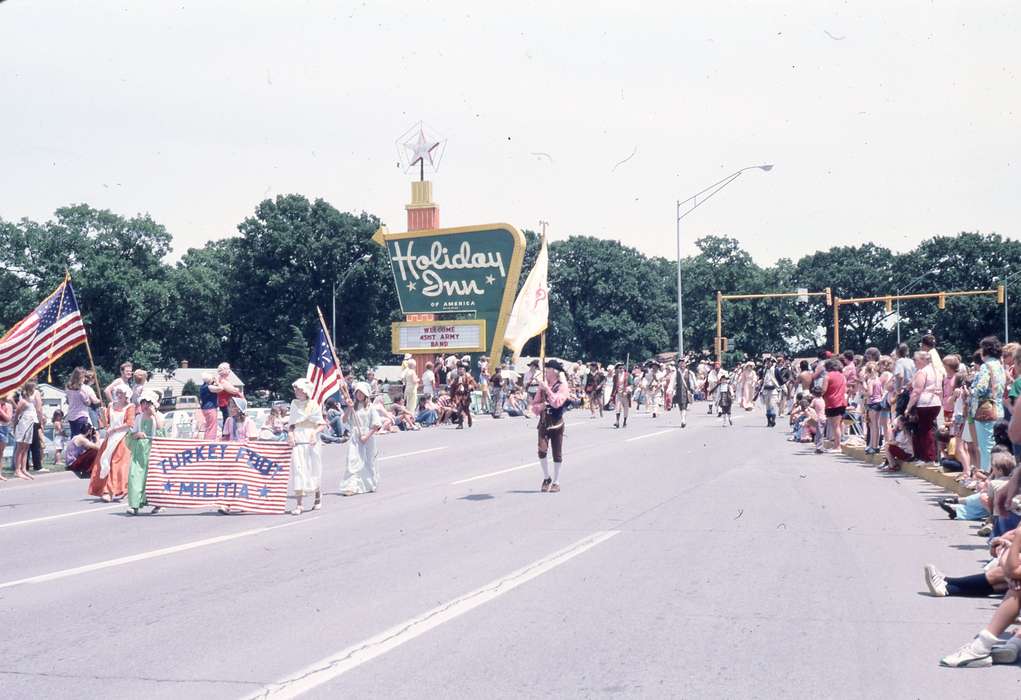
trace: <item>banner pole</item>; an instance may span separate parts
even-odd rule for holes
[[[540,340],[540,369],[543,373],[545,370],[546,339],[546,332],[545,330],[541,333]]]
[[[337,366],[338,372],[341,378],[341,392],[346,399],[350,402],[350,398],[346,380],[340,364],[340,359],[333,342],[331,335],[331,330],[326,324],[324,316],[320,307],[316,304],[316,309],[321,326],[323,330]]]

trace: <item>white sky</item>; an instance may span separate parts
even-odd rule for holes
[[[1021,235],[1019,39],[1021,4],[1014,2],[598,2],[432,3],[233,0],[8,1],[0,4],[0,217],[47,219],[59,205],[82,202],[126,215],[147,211],[171,230],[178,251],[230,234],[265,196],[294,192],[323,197],[342,210],[377,213],[393,231],[404,230],[410,178],[396,168],[395,139],[421,118],[450,140],[433,189],[445,227],[502,221],[535,229],[540,218],[550,221],[552,239],[580,233],[621,240],[650,254],[675,256],[674,204],[746,164],[776,163],[773,173],[749,172],[683,222],[686,255],[699,235],[734,235],[761,264],[833,245],[875,240],[903,250],[932,235],[971,230]]]

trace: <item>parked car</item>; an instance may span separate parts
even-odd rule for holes
[[[163,412],[183,410],[198,410],[200,406],[198,397],[192,396],[181,396],[175,397],[171,396],[162,398],[159,407],[159,411]]]
[[[166,436],[172,438],[194,438],[201,437],[198,433],[198,428],[195,410],[176,410],[168,411],[163,414],[164,422],[164,431]]]

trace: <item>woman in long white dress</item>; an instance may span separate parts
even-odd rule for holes
[[[376,491],[379,481],[379,475],[376,467],[377,455],[375,434],[379,431],[383,423],[370,401],[371,389],[367,383],[361,382],[354,385],[354,398],[345,411],[345,420],[350,427],[350,438],[346,471],[341,487],[341,495],[348,496]]]
[[[300,515],[302,511],[302,503],[304,495],[314,495],[313,511],[321,508],[321,481],[322,473],[321,450],[319,435],[327,426],[320,405],[311,398],[314,388],[308,379],[302,378],[295,381],[292,386],[296,398],[291,402],[288,420],[288,441],[292,449],[291,467],[293,490],[297,503],[291,514]]]

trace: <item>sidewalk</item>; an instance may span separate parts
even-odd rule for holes
[[[928,481],[933,484],[962,497],[974,494],[973,490],[965,487],[955,480],[956,473],[945,473],[939,465],[932,463],[907,463],[902,466],[902,472]],[[844,445],[840,447],[844,455],[878,467],[882,462],[884,457],[880,454],[865,454],[865,447]]]

